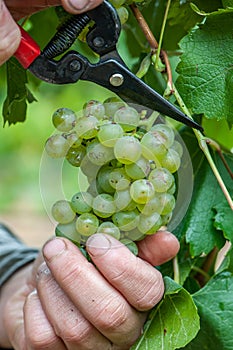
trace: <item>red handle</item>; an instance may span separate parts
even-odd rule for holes
[[[17,50],[14,55],[25,69],[27,69],[30,65],[40,54],[41,53],[40,48],[38,45],[23,28],[19,26],[21,33],[21,41],[19,46]]]

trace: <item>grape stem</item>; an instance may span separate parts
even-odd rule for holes
[[[173,270],[174,276],[173,278],[176,283],[180,284],[180,274],[179,267],[178,258],[176,255],[173,259]]]

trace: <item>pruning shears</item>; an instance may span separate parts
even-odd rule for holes
[[[99,6],[87,12],[80,14],[71,16],[58,30],[54,36],[42,51],[38,45],[29,35],[24,29],[20,27],[22,39],[15,56],[24,68],[27,69],[38,78],[49,83],[56,84],[62,84],[75,83],[79,80],[90,81],[104,87],[118,95],[121,99],[129,103],[132,102],[145,107],[152,111],[154,110],[186,125],[199,130],[203,130],[201,126],[183,113],[177,108],[140,79],[129,70],[117,51],[116,47],[120,33],[121,27],[119,18],[115,9],[108,1],[104,0]],[[82,31],[89,23],[93,23],[86,37],[86,41],[88,45],[99,57],[98,63],[93,64],[85,57],[76,51],[72,50],[68,50]],[[65,54],[59,59],[54,59],[63,54]]]

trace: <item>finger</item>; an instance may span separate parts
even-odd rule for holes
[[[38,272],[37,287],[42,305],[51,324],[52,324],[56,334],[64,341],[68,349],[76,349],[78,345],[78,350],[100,350],[105,349],[107,350],[111,348],[111,343],[98,331],[93,326],[90,322],[86,320],[79,310],[75,306],[55,281],[50,272],[46,264],[45,263],[40,266]]]
[[[66,348],[60,338],[56,335],[52,326],[48,320],[42,308],[36,289],[27,297],[24,307],[24,312],[25,332],[27,347],[27,349],[40,350],[46,349],[47,350],[65,350]]]
[[[20,42],[20,32],[17,25],[16,24],[10,14],[3,1],[1,0],[0,1],[0,65],[1,65],[5,62],[14,54],[18,47]]]
[[[158,266],[170,260],[176,256],[179,250],[180,246],[178,239],[171,233],[166,231],[159,231],[153,235],[149,235],[145,237],[142,241],[138,242],[138,255],[143,259],[147,261],[154,266]]]
[[[132,254],[127,247],[115,239],[113,237],[101,234],[95,234],[88,239],[87,244],[87,249],[93,261],[101,272],[110,283],[122,293],[132,306],[139,310],[143,311],[148,310],[157,304],[162,298],[164,291],[164,286],[162,276],[159,271],[149,264]]]
[[[93,324],[98,330],[115,344],[127,346],[132,344],[137,339],[141,332],[142,320],[144,321],[144,317],[129,305],[123,296],[114,288],[110,285],[93,264],[88,262],[76,246],[66,239],[57,238],[47,242],[43,249],[45,260],[54,277],[59,285],[89,322]]]
[[[82,12],[87,11],[97,6],[102,3],[102,0],[62,0],[62,4],[63,6],[68,12],[73,13],[78,13]]]

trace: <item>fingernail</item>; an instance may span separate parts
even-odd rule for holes
[[[62,253],[66,248],[65,244],[63,240],[58,238],[54,238],[46,243],[43,248],[43,254],[46,260],[47,259],[49,261],[51,260]]]
[[[89,0],[68,0],[68,2],[69,6],[75,10],[79,10],[78,11],[88,8],[90,6],[88,6],[90,2]]]
[[[110,249],[111,245],[110,236],[109,238],[106,236],[102,234],[94,234],[87,240],[86,245],[88,251],[90,255],[95,256],[101,256],[103,255]]]

